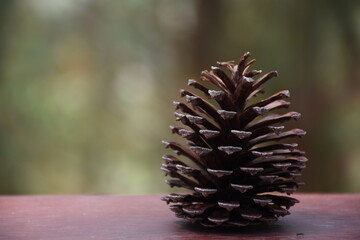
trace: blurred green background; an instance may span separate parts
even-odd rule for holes
[[[198,78],[201,70],[208,69],[218,61],[237,60],[248,50],[257,61],[255,67],[265,71],[278,70],[280,76],[267,85],[267,95],[286,88],[292,92],[292,110],[302,112],[302,118],[295,125],[308,131],[308,135],[299,144],[310,160],[302,178],[307,184],[301,191],[334,192],[360,192],[360,2],[347,0],[316,1],[290,0],[228,0],[224,1],[206,0],[133,0],[129,1],[61,0],[0,0],[0,194],[96,193],[154,193],[168,191],[160,168],[162,154],[169,153],[161,144],[162,139],[176,139],[170,133],[168,124],[174,124],[172,100],[179,100],[179,89],[186,86],[188,78]]]

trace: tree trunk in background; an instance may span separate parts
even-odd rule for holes
[[[344,46],[346,47],[346,52],[348,56],[348,63],[350,64],[347,79],[346,77],[347,93],[344,94],[351,94],[355,95],[359,93],[360,87],[360,69],[358,65],[360,61],[360,38],[358,37],[356,32],[357,28],[355,14],[352,14],[352,4],[356,1],[350,0],[339,1],[333,0],[335,1],[331,1],[332,10],[332,14],[336,19],[342,31],[343,35]]]
[[[1,165],[0,174],[0,191],[5,192],[9,194],[14,194],[18,193],[18,189],[16,185],[16,181],[12,180],[17,177],[13,174],[14,166],[4,155],[6,151],[4,150],[6,147],[6,135],[2,130],[2,134],[0,134],[0,161]],[[15,1],[13,0],[2,0],[0,3],[0,63],[0,90],[3,84],[4,78],[4,57],[6,54],[6,47],[7,29],[9,26],[7,19],[8,19],[8,14],[11,10],[12,6]],[[3,114],[6,111],[2,111]]]
[[[5,44],[7,35],[6,32],[7,32],[6,29],[9,25],[7,21],[6,22],[7,17],[12,5],[13,5],[15,1],[9,0],[4,0],[0,1],[0,33],[2,33],[0,39],[0,83],[1,81],[1,76],[3,73],[3,57],[5,53]]]
[[[187,68],[187,74],[196,80],[200,75],[201,71],[209,68],[210,66],[215,64],[218,59],[220,48],[218,47],[220,42],[219,37],[224,30],[221,27],[223,23],[222,21],[221,14],[224,4],[222,1],[214,0],[201,0],[197,2],[197,18],[198,22],[193,34],[189,37],[188,44],[178,46],[179,55],[184,62],[188,63]]]
[[[224,2],[216,0],[200,0],[198,8],[198,25],[197,30],[193,36],[192,42],[193,46],[192,56],[194,64],[193,63],[194,71],[198,74],[200,73],[199,70],[208,69],[210,65],[214,65],[219,59],[221,48],[219,46],[221,43],[220,37],[223,32],[223,22],[221,16],[222,10],[224,6]]]

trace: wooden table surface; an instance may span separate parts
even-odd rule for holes
[[[134,239],[226,239],[360,239],[360,194],[295,194],[294,196],[301,201],[290,210],[292,214],[281,219],[277,222],[267,225],[255,226],[239,229],[210,229],[188,223],[175,217],[173,213],[169,210],[165,203],[159,200],[160,195],[133,196],[109,195],[29,196],[0,196],[0,240],[65,240],[72,239],[81,240],[99,239],[103,240]]]

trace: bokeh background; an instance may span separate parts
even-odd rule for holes
[[[278,70],[280,76],[267,85],[267,95],[285,88],[292,92],[292,109],[302,113],[302,119],[295,124],[308,131],[308,135],[300,141],[301,149],[305,150],[310,161],[303,177],[307,184],[301,191],[332,192],[360,192],[360,2],[355,0],[307,0],[228,0],[224,1],[206,0],[133,0],[129,1],[91,0],[0,0],[0,194],[107,193],[154,193],[168,191],[160,168],[162,154],[168,153],[161,144],[161,139],[174,139],[167,125],[174,124],[172,100],[179,100],[179,89],[185,87],[189,78],[198,78],[201,70],[208,69],[218,61],[238,60],[244,52],[250,51],[257,60],[255,66],[265,71]]]

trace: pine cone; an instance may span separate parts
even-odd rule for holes
[[[173,102],[179,112],[175,112],[176,120],[187,126],[188,129],[170,125],[172,131],[187,140],[188,148],[174,141],[163,141],[166,147],[171,149],[178,155],[188,158],[187,162],[169,154],[162,157],[165,161],[161,169],[173,179],[165,181],[172,187],[179,187],[189,189],[191,193],[181,194],[171,193],[161,199],[170,204],[170,209],[179,217],[210,227],[219,226],[243,226],[274,221],[280,216],[290,215],[288,209],[299,200],[273,192],[291,194],[303,183],[298,181],[299,177],[307,159],[304,152],[297,149],[297,143],[279,143],[278,141],[289,137],[302,136],[307,133],[300,129],[294,129],[284,132],[284,126],[278,126],[283,122],[300,117],[300,113],[290,112],[283,114],[267,114],[278,109],[287,108],[291,104],[283,99],[290,97],[289,90],[281,91],[271,96],[253,104],[247,103],[258,95],[264,93],[264,89],[260,88],[263,84],[272,78],[277,76],[277,72],[270,72],[254,80],[254,76],[261,74],[258,70],[249,70],[250,65],[256,60],[247,61],[251,53],[245,53],[237,65],[230,62],[218,62],[219,67],[212,67],[212,71],[202,71],[200,80],[216,86],[216,90],[209,89],[195,80],[189,80],[188,84],[201,92],[206,96],[207,100],[186,90],[181,90],[181,96],[186,98],[188,105],[180,102]],[[223,69],[230,71],[231,76],[227,75]],[[214,106],[215,101],[219,107]]]

